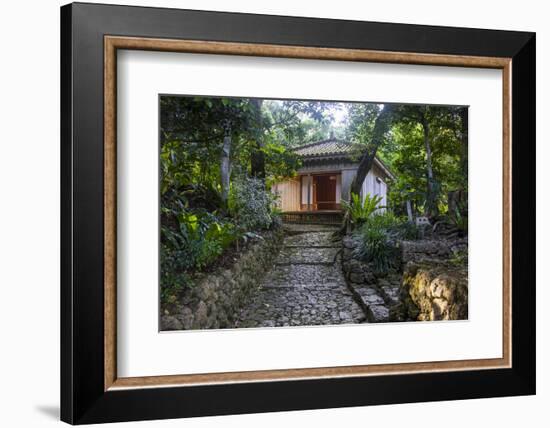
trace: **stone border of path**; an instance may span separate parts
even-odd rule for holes
[[[342,241],[342,252],[341,254],[342,268],[347,285],[355,299],[365,312],[369,323],[391,322],[390,307],[399,303],[399,292],[401,277],[376,278],[369,269],[367,265],[353,258],[352,253],[354,244],[349,236],[345,236]]]

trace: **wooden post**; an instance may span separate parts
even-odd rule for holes
[[[307,193],[308,211],[311,211],[311,187],[312,185],[311,174],[308,174],[307,186]]]

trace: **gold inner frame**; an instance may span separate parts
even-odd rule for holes
[[[512,183],[511,156],[511,58],[488,57],[390,52],[362,50],[241,43],[105,36],[104,41],[104,390],[128,388],[174,386],[186,386],[206,384],[292,380],[319,378],[353,377],[412,373],[507,368],[511,367],[511,273],[511,187]],[[350,61],[501,69],[503,85],[503,319],[502,327],[503,341],[502,358],[391,364],[234,372],[117,378],[116,355],[116,250],[116,191],[117,187],[116,154],[116,119],[117,49],[252,56]]]

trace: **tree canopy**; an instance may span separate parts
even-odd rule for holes
[[[247,175],[261,178],[268,186],[274,182],[294,175],[301,162],[290,149],[301,145],[333,137],[351,142],[355,148],[354,153],[361,166],[352,189],[356,194],[376,155],[383,160],[395,176],[395,180],[390,184],[389,203],[398,213],[402,213],[407,200],[416,212],[435,217],[448,211],[448,193],[456,190],[467,191],[467,109],[463,107],[361,103],[347,103],[243,98],[163,96],[161,100],[161,135],[162,193],[173,187],[198,186],[220,192],[225,200],[232,177]],[[335,121],[335,116],[340,116],[340,121]]]
[[[448,212],[448,193],[458,191],[467,194],[467,108],[450,106],[354,104],[350,106],[347,133],[348,138],[355,146],[360,165],[352,191],[357,193],[361,182],[370,168],[375,155],[379,157],[391,170],[395,178],[390,184],[389,202],[391,209],[400,214],[404,214],[407,200],[411,203],[416,213],[434,217]]]

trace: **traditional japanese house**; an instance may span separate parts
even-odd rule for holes
[[[287,219],[319,219],[323,213],[327,219],[337,217],[342,208],[341,201],[350,199],[350,188],[360,162],[352,156],[353,150],[351,143],[331,138],[330,139],[305,145],[295,149],[295,153],[301,158],[302,164],[296,178],[274,184],[272,190],[278,194],[278,204]],[[376,157],[373,165],[362,185],[361,198],[368,194],[381,196],[380,209],[384,209],[387,202],[387,189],[388,181],[394,177],[386,166]]]

